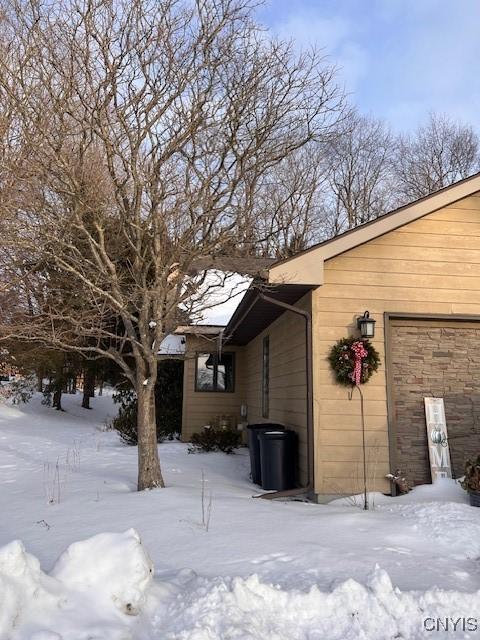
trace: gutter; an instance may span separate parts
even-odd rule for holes
[[[314,462],[313,447],[314,443],[313,424],[313,367],[312,348],[313,344],[312,335],[312,318],[311,313],[289,304],[275,299],[260,292],[258,296],[260,299],[303,317],[305,321],[306,359],[307,412],[307,486],[296,490],[271,492],[257,496],[262,498],[271,499],[302,494],[306,494],[310,499],[314,499]]]

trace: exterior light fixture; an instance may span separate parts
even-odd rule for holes
[[[371,319],[368,311],[365,311],[363,315],[357,319],[357,326],[360,332],[362,338],[373,338],[375,334],[375,320]]]

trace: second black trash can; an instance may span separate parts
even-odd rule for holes
[[[260,423],[258,424],[252,424],[247,426],[249,452],[250,456],[251,474],[252,482],[261,486],[261,472],[260,453],[259,434],[266,431],[284,431],[284,425],[273,423]]]
[[[295,432],[290,430],[282,431],[276,430],[274,431],[265,431],[259,434],[260,446],[261,476],[261,485],[264,490],[272,490],[281,491],[291,489],[295,487],[295,474],[297,451],[297,436]]]

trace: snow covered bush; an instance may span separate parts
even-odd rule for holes
[[[47,386],[42,393],[43,396],[41,402],[42,405],[51,407],[52,403],[52,394],[49,388]]]
[[[30,399],[34,396],[36,390],[37,380],[36,376],[33,373],[26,376],[17,378],[6,384],[2,385],[2,397],[11,401],[12,404],[28,403]]]
[[[232,454],[235,448],[239,447],[241,437],[240,433],[229,429],[217,429],[211,426],[205,426],[201,432],[193,434],[191,440],[191,445],[189,448],[189,453],[217,451],[222,451],[227,454]]]
[[[1,381],[0,382],[0,403],[3,402],[9,398],[9,387],[8,383]]]

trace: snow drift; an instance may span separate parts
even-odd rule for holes
[[[104,533],[81,542],[74,543],[62,554],[49,575],[41,571],[39,561],[27,552],[21,542],[15,541],[0,549],[0,639],[54,640],[80,638],[123,640],[137,637],[127,632],[132,625],[129,618],[140,615],[146,602],[146,595],[153,577],[153,567],[136,531],[131,529],[123,533]]]
[[[402,592],[393,586],[387,573],[377,566],[364,586],[350,578],[329,591],[322,591],[315,585],[307,591],[282,589],[278,585],[262,582],[256,574],[245,578],[204,578],[190,572],[181,572],[170,583],[152,583],[153,567],[136,531],[131,529],[122,534],[106,533],[72,545],[62,554],[49,575],[42,572],[38,560],[26,552],[22,542],[15,541],[0,549],[0,640],[138,640],[158,638],[169,640],[377,640],[400,638],[425,638],[425,622],[438,619],[473,619],[480,605],[480,592],[470,593],[433,589],[423,592]],[[455,634],[456,639],[469,636],[459,628]]]
[[[51,575],[70,589],[84,592],[91,591],[106,600],[105,604],[112,602],[122,612],[131,615],[136,615],[140,613],[145,602],[145,594],[153,577],[153,565],[142,546],[138,533],[132,529],[123,534],[100,534],[90,539],[72,544],[60,557],[52,571]]]

